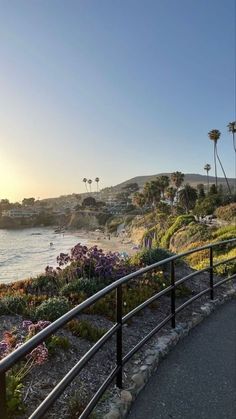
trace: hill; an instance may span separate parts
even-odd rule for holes
[[[133,183],[137,183],[141,189],[147,181],[155,180],[157,176],[166,175],[170,177],[170,173],[160,173],[155,175],[138,176],[125,181],[113,187],[114,192],[115,192],[115,188],[118,192],[120,190],[128,184]],[[198,184],[202,184],[207,185],[207,177],[206,175],[194,174],[190,174],[186,173],[185,176],[184,184],[188,183],[195,188]],[[226,187],[226,182],[224,178],[220,177],[218,179],[218,183],[221,184]],[[213,176],[209,176],[209,183],[214,185],[215,181],[215,177]],[[228,178],[228,181],[231,186],[233,186],[235,182],[233,178]]]

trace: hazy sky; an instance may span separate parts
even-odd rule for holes
[[[202,173],[205,162],[213,165],[212,145],[207,135],[208,131],[214,128],[221,130],[222,136],[219,142],[219,151],[228,176],[233,177],[233,155],[232,140],[225,126],[235,118],[234,105],[235,88],[234,81],[235,18],[233,0],[0,0],[0,198],[8,197],[12,200],[19,200],[27,196],[45,197],[84,191],[83,177],[92,178],[101,177],[101,187],[118,183],[134,176],[179,170],[185,172]]]

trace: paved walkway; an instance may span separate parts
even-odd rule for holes
[[[236,298],[220,307],[199,325],[191,331],[189,335],[178,344],[161,363],[157,371],[139,395],[133,406],[128,419],[236,419]]]

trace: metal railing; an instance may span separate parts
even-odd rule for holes
[[[1,419],[7,419],[6,390],[6,373],[11,368],[20,360],[46,339],[84,310],[88,308],[97,301],[112,291],[116,289],[116,322],[89,350],[62,379],[30,416],[30,419],[34,419],[41,418],[49,409],[88,362],[111,337],[116,333],[116,366],[98,390],[80,416],[80,419],[84,419],[88,417],[107,388],[116,377],[117,387],[122,388],[122,371],[123,367],[137,351],[165,325],[171,320],[171,327],[175,329],[176,315],[190,304],[205,294],[209,293],[210,299],[214,300],[214,292],[215,288],[236,277],[236,273],[230,276],[221,280],[214,284],[213,272],[215,267],[227,263],[236,259],[236,256],[213,264],[213,249],[216,247],[229,244],[236,242],[236,238],[229,240],[207,245],[176,255],[170,257],[125,276],[109,285],[92,296],[62,316],[0,361],[0,414]],[[161,297],[170,293],[171,299],[170,314],[150,332],[133,348],[124,356],[122,349],[122,326],[130,319],[140,311]],[[124,316],[122,313],[122,285],[128,283],[129,281],[166,264],[170,264],[170,285],[145,301]],[[203,269],[194,272],[176,281],[175,276],[175,262],[179,259],[194,253],[209,249],[209,266]],[[209,270],[209,287],[195,295],[177,308],[175,291],[179,285],[201,273]]]

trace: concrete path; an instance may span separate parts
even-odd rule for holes
[[[236,298],[220,307],[199,325],[191,331],[189,335],[178,344],[161,363],[156,372],[139,395],[127,419],[236,419]]]

